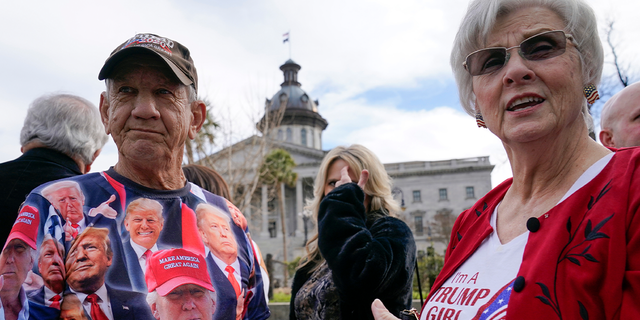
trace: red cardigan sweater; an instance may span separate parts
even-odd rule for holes
[[[592,180],[558,205],[537,219],[533,218],[527,223],[530,234],[525,249],[522,264],[518,272],[507,310],[507,319],[640,319],[640,214],[636,215],[640,207],[640,148],[619,149],[604,169]],[[454,225],[443,268],[431,289],[431,294],[435,293],[466,259],[472,255],[482,242],[493,230],[489,223],[493,211],[511,185],[513,179],[508,179],[488,193],[472,207],[461,214]]]

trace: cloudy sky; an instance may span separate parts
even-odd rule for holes
[[[279,66],[290,57],[303,67],[298,76],[303,89],[320,102],[319,111],[330,123],[323,135],[323,149],[329,149],[337,145],[360,143],[375,151],[383,162],[395,162],[487,156],[496,167],[493,173],[494,185],[511,175],[507,159],[499,140],[487,131],[476,127],[474,120],[461,110],[448,60],[455,31],[467,6],[468,0],[394,0],[378,1],[350,0],[296,1],[292,0],[232,1],[155,0],[151,1],[98,1],[8,1],[0,12],[0,113],[0,163],[20,156],[19,133],[29,103],[43,93],[64,92],[79,95],[97,104],[104,85],[97,78],[98,71],[109,54],[116,46],[139,32],[151,32],[179,41],[190,49],[198,69],[200,94],[213,102],[213,114],[223,123],[226,134],[220,136],[220,146],[237,141],[253,133],[254,123],[261,115],[265,98],[273,97],[283,79]],[[640,2],[624,0],[587,0],[595,9],[603,31],[605,19],[616,19],[616,38],[623,60],[632,62],[640,51],[638,42]],[[110,141],[94,165],[93,171],[106,169],[117,161],[115,145]],[[282,43],[284,32],[290,32],[291,47]]]

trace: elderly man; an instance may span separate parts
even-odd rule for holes
[[[210,282],[206,264],[202,255],[183,249],[172,249],[155,252],[150,258],[146,278],[150,293],[147,296],[147,301],[156,320],[162,320],[212,319],[216,308],[216,296],[215,291]]]
[[[108,229],[89,227],[80,235],[76,238],[71,247],[65,264],[67,272],[67,282],[71,291],[77,295],[79,300],[82,301],[86,312],[91,315],[92,319],[106,320],[123,319],[150,319],[151,314],[149,309],[144,306],[145,294],[115,289],[105,283],[106,272],[112,262],[113,254],[108,234]]]
[[[117,223],[114,219],[118,213],[108,205],[116,198],[113,194],[104,202],[100,203],[96,208],[89,209],[85,206],[86,198],[78,182],[71,180],[61,180],[49,184],[41,190],[41,194],[49,202],[48,212],[41,235],[49,235],[61,243],[65,243],[67,248],[71,245],[71,241],[79,236],[88,226],[103,227],[109,229],[109,236],[114,244],[111,249],[117,254],[107,275],[114,286],[130,288],[131,280],[126,270],[126,264],[122,255],[123,245],[120,240]]]
[[[208,268],[210,274],[214,285],[221,296],[219,300],[221,312],[225,314],[235,313],[235,319],[241,319],[244,311],[244,299],[246,296],[246,283],[243,284],[242,279],[247,278],[241,274],[250,272],[245,264],[240,262],[238,255],[237,243],[233,232],[231,229],[231,221],[230,217],[222,212],[217,208],[211,205],[203,203],[197,206],[196,211],[197,222],[198,228],[206,248],[209,252],[206,256]],[[234,293],[237,299],[235,304],[232,298]],[[215,319],[223,319],[216,316]]]
[[[71,293],[64,294],[64,299],[65,303],[62,306],[59,319],[62,320],[88,320],[87,315],[84,310],[81,302],[75,294]]]
[[[65,241],[71,241],[80,233],[85,229],[88,224],[83,209],[85,199],[82,191],[78,183],[74,181],[63,181],[53,183],[42,190],[42,195],[50,202],[52,207],[62,216],[60,218],[56,212],[50,212],[47,218],[46,227],[47,233],[60,241],[62,237],[62,227],[64,224]]]
[[[152,199],[162,204],[164,220],[160,242],[166,247],[187,249],[204,255],[204,246],[196,225],[195,208],[200,203],[209,203],[229,216],[229,206],[223,198],[201,190],[191,184],[187,184],[181,168],[186,139],[193,139],[205,120],[206,108],[204,103],[197,99],[198,79],[195,66],[189,50],[177,41],[151,34],[137,34],[117,47],[107,59],[99,74],[99,79],[105,79],[106,89],[100,96],[100,112],[106,132],[112,136],[118,150],[118,162],[107,171],[79,176],[67,179],[78,182],[85,196],[85,208],[96,208],[114,196],[114,200],[106,205],[116,212],[114,219],[98,214],[92,223],[107,220],[115,221],[119,230],[110,234],[113,250],[113,262],[118,258],[124,260],[124,251],[116,252],[119,244],[120,249],[132,233],[126,231],[125,218],[127,206],[138,198]],[[241,273],[242,283],[252,283],[251,289],[262,290],[262,280],[253,256],[245,231],[232,224],[231,229],[235,232],[239,259],[245,260],[249,272]],[[245,299],[247,319],[266,319],[270,315],[265,299]],[[51,203],[42,194],[43,187],[38,187],[27,197],[26,204],[38,207],[41,215],[45,216]],[[125,268],[121,278],[131,279],[127,285],[121,284],[119,288],[133,289],[140,276],[132,273]],[[224,319],[235,318],[235,313],[220,314]],[[105,285],[112,286],[115,279],[107,277]],[[237,300],[235,292],[223,298]]]
[[[58,226],[64,225],[65,241],[71,241],[88,226],[91,219],[99,213],[112,218],[118,214],[108,205],[115,200],[115,196],[112,196],[106,201],[96,208],[91,209],[88,214],[84,214],[84,209],[85,197],[78,183],[74,181],[67,180],[56,182],[50,184],[41,191],[42,195],[50,202],[52,207],[59,213],[61,217],[55,212],[50,211],[45,224],[46,233],[50,234],[59,241],[61,237]]]
[[[2,206],[0,206],[0,243],[4,244],[21,205],[31,190],[46,182],[87,173],[108,138],[100,121],[100,115],[98,110],[92,103],[85,99],[77,96],[66,94],[49,94],[36,99],[29,108],[20,135],[21,151],[23,155],[14,160],[0,164],[0,193],[2,197]]]
[[[608,100],[602,110],[601,117],[601,130],[599,136],[601,142],[604,146],[616,148],[640,146],[640,81],[626,87]]]
[[[41,244],[38,260],[38,270],[44,281],[44,285],[40,288],[27,293],[30,300],[49,307],[60,309],[60,305],[65,284],[65,268],[63,259],[65,251],[63,245],[48,234],[46,234]]]
[[[35,262],[37,229],[40,217],[36,208],[27,205],[22,207],[19,213],[15,223],[0,256],[0,313],[2,319],[17,319],[21,320],[32,319],[57,319],[57,309],[46,307],[28,300],[24,289],[22,285]]]
[[[158,251],[158,240],[164,224],[163,207],[158,201],[145,198],[138,198],[130,203],[127,207],[124,222],[125,229],[129,232],[130,240],[124,241],[123,246],[125,251],[129,273],[133,275],[132,279],[136,281],[132,284],[134,290],[143,291],[147,289],[144,279],[144,274],[147,262],[152,253]]]

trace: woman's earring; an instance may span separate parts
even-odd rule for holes
[[[593,104],[600,98],[596,86],[592,84],[588,84],[590,85],[585,86],[583,90],[584,90],[584,94],[589,104]]]
[[[477,111],[475,116],[476,118],[476,122],[478,127],[483,128],[487,128],[483,119],[482,114],[478,111]]]

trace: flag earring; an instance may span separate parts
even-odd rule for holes
[[[476,111],[476,115],[475,115],[477,126],[481,128],[487,128],[485,124],[484,120],[481,113],[478,111]]]
[[[600,98],[596,86],[592,84],[591,84],[584,86],[584,94],[589,104],[593,104]]]

